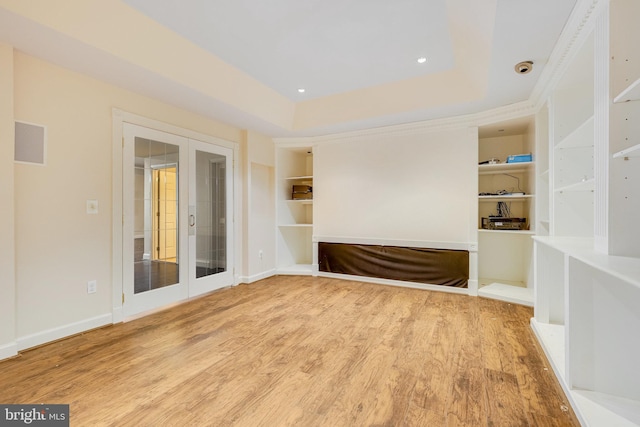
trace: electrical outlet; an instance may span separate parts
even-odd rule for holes
[[[87,282],[87,293],[89,294],[97,292],[97,282],[96,280],[92,280]]]

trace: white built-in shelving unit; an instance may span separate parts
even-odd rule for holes
[[[608,176],[606,201],[608,210],[616,214],[606,217],[606,242],[605,246],[608,253],[612,255],[628,256],[640,258],[640,228],[637,223],[640,212],[640,117],[640,51],[637,43],[640,38],[638,19],[640,15],[640,2],[632,0],[617,0],[611,3],[609,30],[609,85],[603,89],[610,89],[608,109],[608,119],[608,150],[602,154],[603,160],[608,161]]]
[[[534,179],[535,161],[516,163],[506,163],[507,157],[511,155],[534,153],[534,140],[533,117],[501,123],[495,123],[485,129],[479,128],[479,163],[491,159],[499,159],[499,164],[479,164],[478,170],[478,254],[479,296],[532,306],[533,302],[532,274],[530,263],[532,246],[531,235],[535,234],[534,228],[535,206],[535,184]],[[527,218],[528,224],[525,230],[491,230],[482,228],[482,219],[497,214],[497,202],[505,202],[511,211],[511,217]],[[483,193],[491,193],[491,195],[480,195]],[[497,195],[493,193],[504,193]]]
[[[568,236],[593,237],[594,219],[594,45],[593,36],[589,36],[585,41],[553,92],[549,104],[550,177],[551,193],[551,227],[550,234],[557,236]]]
[[[536,193],[535,215],[536,221],[535,225],[536,235],[544,236],[549,235],[550,229],[550,183],[549,150],[549,113],[548,104],[544,104],[542,108],[537,113],[535,119],[535,141],[536,163],[535,167]]]
[[[640,325],[640,236],[637,220],[640,216],[640,165],[636,164],[640,155],[640,52],[637,48],[640,32],[636,22],[640,12],[640,3],[636,0],[601,1],[591,23],[583,26],[589,29],[580,48],[549,99],[549,172],[547,180],[542,170],[537,177],[538,184],[549,182],[549,235],[534,235],[535,307],[531,325],[542,346],[582,425],[589,426],[640,426],[640,339],[636,338]],[[544,216],[543,208],[539,205],[538,216]]]
[[[640,258],[608,256],[594,250],[593,239],[584,238],[536,236],[535,248],[536,277],[535,316],[530,323],[576,412],[583,425],[598,426],[632,426],[640,424],[640,371],[636,368],[640,354],[640,340],[635,339],[635,332],[640,326],[638,308],[640,301]]]
[[[292,200],[292,190],[294,185],[308,185],[313,187],[313,164],[312,147],[277,147],[276,152],[276,164],[278,184],[276,193],[277,201],[277,233],[276,237],[277,247],[277,274],[312,275],[313,255],[313,246],[312,242],[313,230],[313,199],[305,200]]]

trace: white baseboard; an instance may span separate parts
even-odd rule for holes
[[[468,281],[468,291],[470,296],[478,296],[478,280],[474,280],[470,279]]]
[[[113,314],[109,313],[98,316],[44,331],[18,338],[16,341],[17,345],[17,350],[20,351],[67,337],[83,332],[103,326],[112,324]]]
[[[351,275],[323,272],[319,272],[317,276],[332,278],[378,284],[427,290],[437,291],[461,294],[467,295],[469,292],[467,288],[460,288],[448,286],[426,284],[411,282],[387,279]]]
[[[112,324],[121,323],[124,321],[124,315],[122,306],[118,306],[120,307],[113,307],[112,312]]]
[[[15,341],[2,345],[0,345],[0,360],[7,359],[16,356],[18,353],[17,343]]]
[[[249,276],[239,276],[239,279],[240,283],[251,283],[276,275],[276,269],[273,269],[253,275]]]

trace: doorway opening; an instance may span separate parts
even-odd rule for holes
[[[135,215],[136,221],[134,243],[134,293],[141,293],[176,284],[179,280],[178,245],[178,148],[162,142],[136,137],[134,150],[135,156]]]

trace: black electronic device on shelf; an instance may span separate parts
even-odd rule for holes
[[[493,230],[528,230],[527,218],[502,217],[494,216],[490,216],[488,217],[482,217],[482,229]]]

